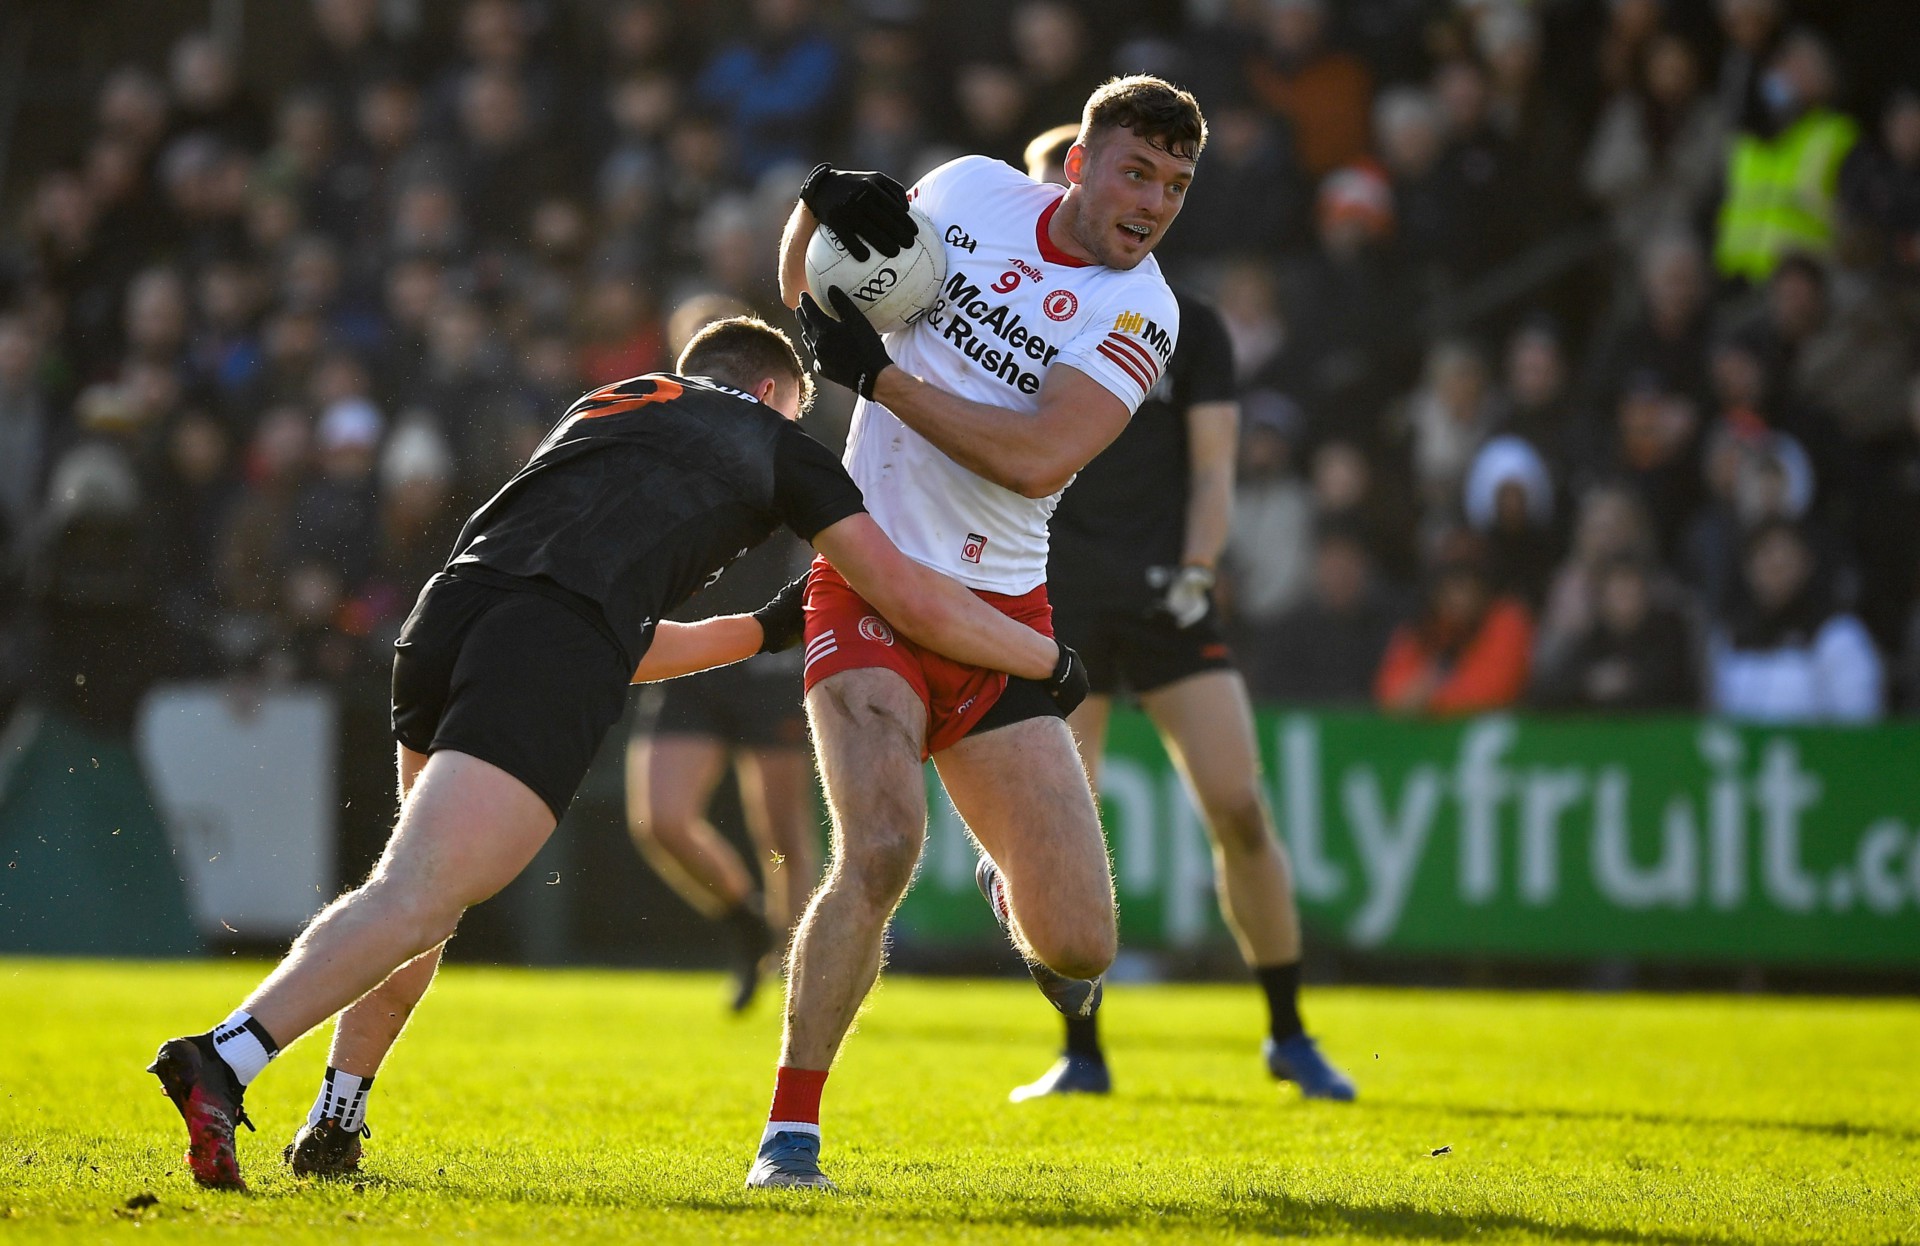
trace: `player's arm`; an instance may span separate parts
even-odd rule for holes
[[[743,660],[761,651],[763,640],[762,625],[751,615],[729,615],[688,623],[662,621],[657,625],[652,642],[632,678],[635,684],[671,679]]]
[[[1215,568],[1227,542],[1231,527],[1239,422],[1238,403],[1229,401],[1197,403],[1187,408],[1185,417],[1188,434],[1190,467],[1189,494],[1182,565]]]
[[[779,279],[780,294],[784,305],[791,309],[799,306],[801,295],[807,291],[805,272],[805,254],[818,222],[804,202],[797,202],[783,230],[780,246]]]
[[[960,662],[1042,681],[1056,677],[1063,653],[1057,642],[991,608],[956,581],[906,557],[864,511],[841,520],[814,534],[813,543],[859,595],[867,600],[892,626],[915,642]]]
[[[1056,493],[1123,431],[1133,412],[1106,387],[1072,365],[1061,363],[1049,368],[1041,387],[1039,410],[1032,415],[955,396],[893,365],[881,370],[872,385],[872,397],[957,463],[981,477],[1028,498],[1043,498]]]
[[[692,623],[664,621],[657,625],[651,644],[630,682],[639,683],[670,679],[743,660],[758,653],[783,651],[800,642],[804,629],[804,608],[808,577],[805,573],[785,586],[764,605],[749,614],[723,616]]]
[[[1041,386],[1039,410],[1030,414],[962,398],[911,375],[892,361],[882,340],[841,289],[828,291],[836,313],[830,316],[808,295],[802,295],[799,310],[802,334],[820,374],[880,403],[967,470],[1024,496],[1038,499],[1055,493],[1123,431],[1133,412],[1112,391],[1076,367],[1060,362],[1050,368]]]

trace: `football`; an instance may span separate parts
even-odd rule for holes
[[[856,302],[873,328],[882,333],[894,332],[917,322],[933,304],[946,275],[946,255],[935,225],[924,213],[913,207],[908,208],[917,226],[916,238],[898,255],[889,259],[870,247],[867,261],[855,260],[836,236],[824,225],[817,227],[805,255],[807,286],[815,301],[832,315],[832,306],[826,291],[836,285]]]

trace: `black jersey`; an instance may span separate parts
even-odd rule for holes
[[[1117,439],[1079,473],[1062,497],[1050,525],[1049,594],[1052,601],[1146,607],[1157,593],[1145,581],[1147,567],[1177,565],[1183,553],[1190,486],[1190,461],[1186,412],[1194,405],[1235,399],[1231,342],[1217,313],[1197,297],[1175,288],[1181,321],[1176,349],[1162,377]]]
[[[864,508],[861,492],[829,449],[750,396],[703,378],[651,374],[612,384],[579,399],[545,438],[525,466],[469,518],[447,568],[477,578],[512,576],[536,588],[556,589],[593,612],[635,664],[645,652],[657,621],[784,524],[803,540]]]

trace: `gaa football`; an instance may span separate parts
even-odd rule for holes
[[[874,329],[887,334],[914,324],[932,305],[946,276],[945,248],[932,221],[915,207],[908,208],[918,229],[913,242],[891,259],[870,247],[867,261],[856,260],[828,227],[817,226],[805,256],[807,286],[815,302],[832,315],[832,306],[827,290],[838,285],[859,306]]]

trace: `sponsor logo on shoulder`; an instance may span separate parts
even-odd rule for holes
[[[1137,336],[1146,342],[1164,362],[1170,359],[1173,349],[1173,341],[1167,331],[1141,313],[1133,311],[1123,311],[1117,315],[1113,328],[1115,333]]]
[[[981,563],[985,547],[988,541],[988,537],[975,533],[968,533],[961,549],[961,556],[964,561],[977,565]]]
[[[973,254],[977,248],[977,243],[959,224],[949,225],[944,236],[944,242]]]
[[[895,642],[894,635],[889,625],[877,615],[868,615],[861,618],[858,625],[859,634],[867,640],[889,646],[893,646]]]
[[[1078,311],[1077,297],[1072,291],[1062,289],[1049,292],[1043,302],[1043,311],[1051,319],[1057,322],[1063,322],[1072,318]]]

